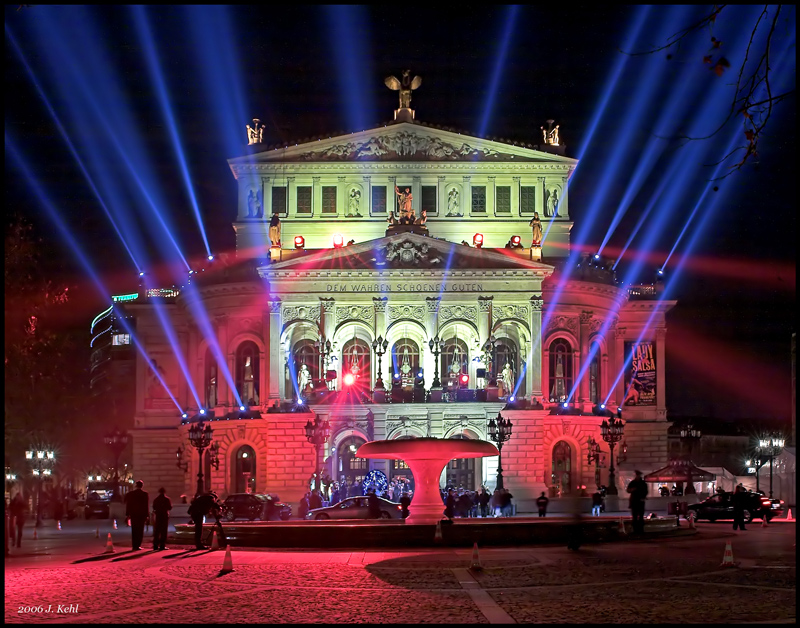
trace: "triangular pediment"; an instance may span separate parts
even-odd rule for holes
[[[384,127],[282,147],[260,150],[254,146],[250,155],[229,160],[230,166],[275,162],[366,162],[395,161],[452,162],[527,162],[575,166],[578,161],[557,154],[426,126],[415,122],[390,123]]]
[[[306,251],[289,259],[258,268],[259,275],[267,279],[284,271],[316,273],[323,271],[335,271],[343,273],[366,270],[378,271],[409,270],[439,271],[443,272],[476,270],[485,273],[495,271],[524,270],[545,277],[553,273],[553,267],[524,257],[511,250],[501,252],[497,250],[477,248],[415,233],[408,232],[389,235],[385,237],[339,248],[323,249]]]

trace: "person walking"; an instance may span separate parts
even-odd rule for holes
[[[171,499],[166,494],[165,488],[161,487],[158,491],[159,495],[153,500],[152,508],[154,517],[153,530],[153,550],[166,550],[165,543],[167,538],[169,517],[172,506]]]
[[[512,500],[513,496],[508,489],[504,488],[501,495],[501,501],[500,503],[503,517],[511,517],[513,512],[513,505]]]
[[[400,498],[399,502],[401,506],[401,513],[403,520],[409,516],[409,507],[411,502],[411,498],[407,492],[404,492]]]
[[[447,519],[452,521],[454,517],[454,512],[456,504],[456,498],[453,489],[450,489],[445,499],[445,507],[444,514]]]
[[[483,518],[487,518],[489,511],[489,503],[491,500],[491,496],[488,492],[485,486],[481,486],[481,491],[478,498],[480,507],[480,516]]]
[[[218,502],[216,494],[212,492],[208,492],[195,497],[189,507],[188,512],[194,523],[195,527],[195,547],[199,550],[209,549],[208,546],[203,545],[202,540],[203,523],[206,515],[213,514],[218,525],[222,505]]]
[[[15,547],[21,548],[21,541],[27,509],[27,502],[24,498],[20,490],[12,500],[10,506],[10,514],[12,521],[13,532],[12,533],[11,544],[14,545],[14,531],[16,534],[16,540]]]
[[[746,529],[745,526],[744,513],[747,500],[746,492],[743,486],[740,484],[735,487],[735,490],[732,496],[733,512],[733,530],[737,530],[737,528],[743,531]]]
[[[143,481],[139,480],[135,482],[135,489],[125,496],[126,516],[130,521],[132,540],[132,551],[140,550],[144,535],[144,528],[149,512],[149,496],[147,492],[143,490]]]
[[[546,515],[546,511],[549,503],[549,499],[543,490],[540,496],[536,501],[538,512],[540,518],[544,518]]]
[[[633,532],[636,534],[642,534],[644,530],[644,519],[645,503],[648,491],[647,485],[643,478],[642,471],[636,470],[634,479],[628,484],[627,491],[630,495],[629,504],[631,512]]]
[[[603,497],[599,489],[592,494],[592,516],[599,516],[600,514],[603,501]]]

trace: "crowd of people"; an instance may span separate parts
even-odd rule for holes
[[[502,488],[495,489],[493,493],[489,492],[486,486],[481,486],[480,490],[472,491],[461,487],[457,488],[451,487],[440,489],[443,502],[445,506],[445,516],[449,519],[457,518],[494,517],[511,517],[514,513],[513,496],[508,489]]]

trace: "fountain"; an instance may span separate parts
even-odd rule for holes
[[[439,490],[439,480],[443,469],[450,460],[457,458],[474,458],[500,455],[495,444],[480,440],[471,440],[428,438],[373,441],[366,443],[359,448],[356,454],[359,458],[380,459],[400,459],[406,462],[413,474],[415,482],[415,491],[409,517],[405,521],[410,524],[435,524],[443,518],[444,507]]]

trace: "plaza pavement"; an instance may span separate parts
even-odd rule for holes
[[[194,551],[188,546],[171,546],[166,552],[130,551],[130,528],[112,529],[111,522],[101,522],[99,538],[95,538],[96,521],[66,522],[60,532],[51,524],[39,529],[39,540],[31,541],[33,527],[26,527],[22,550],[14,549],[5,562],[5,621],[14,623],[520,623],[794,623],[796,614],[795,523],[775,522],[765,528],[756,523],[743,532],[733,532],[730,523],[699,523],[696,536],[628,540],[617,543],[585,545],[577,553],[560,546],[478,548],[482,571],[471,570],[472,549],[449,548],[384,551],[327,551],[231,549],[233,572],[221,573],[226,552]],[[721,567],[726,543],[730,542],[737,567]],[[116,550],[113,554],[102,554],[109,530]]]

